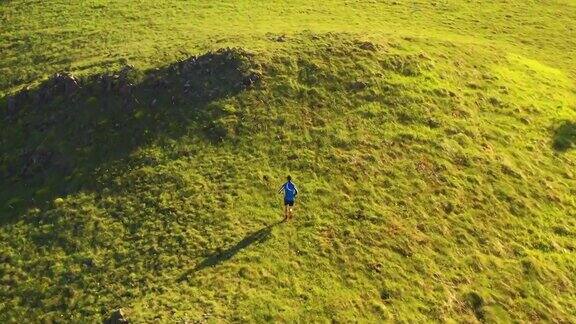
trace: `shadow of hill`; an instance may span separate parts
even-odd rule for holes
[[[8,221],[28,208],[41,206],[42,202],[51,201],[57,196],[69,194],[77,191],[94,189],[93,173],[127,157],[136,148],[150,142],[159,136],[178,137],[193,128],[209,142],[218,142],[226,135],[225,130],[219,129],[214,121],[223,113],[213,103],[251,88],[259,82],[261,76],[256,71],[257,66],[252,55],[240,49],[223,49],[180,61],[163,68],[143,72],[128,66],[115,73],[96,75],[79,79],[69,74],[57,74],[34,89],[26,89],[13,96],[0,98],[0,216],[0,224]]]
[[[183,281],[191,274],[202,270],[209,267],[213,267],[232,258],[239,252],[257,242],[264,242],[269,239],[272,229],[281,223],[283,223],[280,221],[264,227],[259,230],[247,235],[239,242],[225,250],[217,249],[217,251],[207,257],[194,268],[186,272],[180,276],[179,281]]]
[[[565,152],[575,147],[576,143],[576,123],[569,121],[564,121],[561,125],[554,130],[553,135],[553,148],[557,151],[561,152]]]

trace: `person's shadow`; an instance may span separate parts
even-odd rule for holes
[[[284,221],[279,221],[266,226],[258,230],[247,235],[240,241],[225,250],[217,249],[215,252],[208,256],[194,268],[187,271],[179,277],[178,281],[184,281],[191,274],[202,270],[206,268],[215,266],[234,257],[237,253],[245,249],[251,245],[258,242],[261,243],[267,241],[269,238],[273,228],[274,227],[282,223]]]

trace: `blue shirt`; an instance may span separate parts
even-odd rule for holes
[[[289,181],[282,185],[282,186],[280,190],[284,190],[284,200],[287,201],[294,201],[296,196],[298,193],[298,191],[295,185],[290,181]]]

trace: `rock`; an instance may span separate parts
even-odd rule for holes
[[[17,108],[16,105],[16,98],[12,96],[9,96],[7,100],[7,109],[9,114],[15,113]]]
[[[134,66],[130,65],[126,65],[120,70],[119,74],[119,78],[122,80],[127,80],[129,79],[131,74],[133,74],[136,70]]]
[[[20,90],[16,96],[17,101],[24,101],[29,99],[30,97],[30,95],[33,90],[31,87],[32,86],[28,86]]]
[[[121,83],[119,87],[119,94],[122,96],[127,96],[131,94],[132,90],[133,84],[129,83]]]
[[[64,77],[62,81],[64,82],[65,88],[65,95],[67,96],[71,96],[75,94],[80,88],[79,82],[78,81],[74,76],[68,75]]]
[[[252,73],[244,79],[243,84],[246,87],[251,87],[253,86],[261,80],[262,76],[258,73]]]
[[[135,78],[137,71],[133,66],[129,65],[123,67],[115,78],[115,83],[113,88],[123,97],[126,99],[132,92],[134,85],[132,82]]]
[[[32,94],[32,103],[35,107],[36,106],[43,104],[43,96],[44,98],[42,91],[38,90],[39,91],[34,91]]]
[[[275,41],[280,42],[285,42],[287,40],[287,36],[286,35],[282,35],[277,37],[276,36]]]
[[[169,87],[170,83],[165,79],[160,78],[153,80],[152,87],[155,90],[165,90]]]
[[[80,87],[78,80],[72,75],[67,73],[57,73],[51,78],[50,83],[52,83],[51,87],[52,89],[47,93],[49,98],[61,93],[68,97],[73,95],[77,92]]]
[[[109,317],[109,318],[104,321],[104,324],[125,324],[129,323],[129,322],[124,313],[122,309],[118,309],[118,310],[113,311]]]
[[[181,67],[181,71],[184,73],[188,73],[194,69],[197,63],[197,58],[198,57],[194,56],[188,59],[181,62],[180,63]]]
[[[84,267],[89,268],[93,268],[95,265],[94,261],[92,260],[94,259],[85,259],[82,263]]]
[[[53,155],[53,152],[43,149],[37,149],[36,151],[23,154],[22,158],[24,162],[23,167],[20,173],[23,176],[30,176],[42,171],[49,167],[51,163]]]
[[[391,291],[390,291],[387,289],[382,289],[380,292],[380,298],[385,301],[389,301],[391,299],[392,295]]]
[[[365,42],[361,42],[359,45],[360,48],[364,50],[372,51],[376,51],[378,46],[370,42],[366,41]]]
[[[350,90],[358,91],[366,89],[368,87],[368,83],[361,81],[354,81],[356,82],[352,82],[349,86]]]
[[[189,81],[187,81],[184,85],[184,93],[188,93],[190,91],[191,87],[191,85]]]
[[[111,92],[113,87],[114,77],[110,75],[103,75],[99,77],[99,82],[104,92],[107,93]]]
[[[476,90],[481,89],[482,87],[481,85],[475,82],[469,82],[466,84],[468,88]]]

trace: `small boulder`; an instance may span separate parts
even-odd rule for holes
[[[253,87],[256,84],[261,80],[262,76],[261,74],[257,73],[252,73],[246,77],[245,78],[243,82],[243,85],[247,88]]]
[[[110,75],[103,75],[99,77],[99,82],[102,88],[102,91],[106,93],[110,93],[112,90],[113,89],[114,77]]]
[[[275,41],[280,42],[286,42],[287,40],[287,36],[285,35],[281,35],[277,37],[276,36]]]
[[[376,51],[378,46],[373,43],[366,41],[365,42],[361,42],[359,45],[360,49],[366,50],[369,51]]]
[[[120,79],[123,80],[129,80],[136,71],[136,69],[134,66],[130,65],[126,65],[120,70],[119,75]]]
[[[126,96],[130,95],[132,91],[133,85],[132,83],[121,83],[119,87],[119,94],[122,96]]]
[[[68,73],[56,73],[51,80],[53,90],[57,92],[63,92],[64,95],[68,97],[73,95],[77,92],[80,87],[78,80],[72,75]],[[55,95],[52,92],[51,95]]]
[[[366,89],[369,85],[368,83],[361,81],[356,81],[349,84],[349,89],[354,91],[358,91]]]
[[[16,98],[12,96],[11,96],[7,98],[7,110],[9,114],[15,113],[17,108],[16,105]]]
[[[42,149],[38,149],[32,152],[26,152],[22,154],[21,159],[23,161],[21,170],[20,175],[25,177],[32,176],[48,168],[52,162],[53,152],[48,150]]]
[[[129,323],[129,322],[124,313],[122,309],[118,309],[118,310],[113,311],[109,317],[104,322],[104,324],[125,324]]]
[[[34,106],[38,106],[43,104],[44,98],[44,92],[39,90],[32,93],[31,100],[32,98],[32,103]]]

